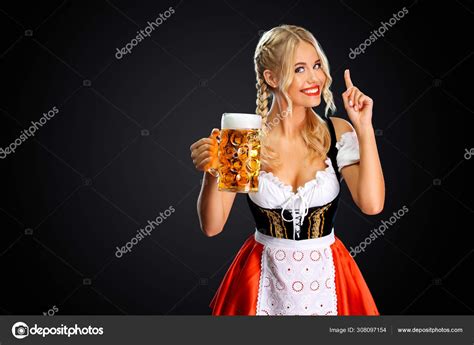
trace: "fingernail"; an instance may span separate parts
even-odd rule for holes
[[[353,104],[352,100],[349,100],[349,105],[352,106],[353,106]]]
[[[359,110],[357,109],[359,109],[357,105],[353,108],[357,111]]]

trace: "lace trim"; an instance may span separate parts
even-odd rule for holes
[[[285,189],[293,194],[297,193],[302,190],[304,190],[315,183],[318,184],[322,183],[323,181],[322,177],[326,174],[335,174],[335,171],[332,165],[331,159],[328,157],[325,161],[327,167],[323,170],[318,170],[316,173],[314,178],[308,181],[304,185],[297,187],[297,192],[293,192],[293,188],[291,185],[287,184],[282,181],[275,175],[271,172],[267,172],[260,169],[260,175],[267,176],[268,179],[281,188]]]
[[[332,266],[331,278],[333,283],[333,297],[335,309],[335,315],[338,315],[338,301],[336,287],[336,271],[335,267],[333,254],[332,245],[328,248],[330,248],[330,251]]]
[[[260,261],[260,274],[258,290],[257,296],[256,315],[259,315],[260,306],[261,304],[261,297],[263,284],[264,272],[264,266],[265,254],[266,246],[263,245],[263,248]]]

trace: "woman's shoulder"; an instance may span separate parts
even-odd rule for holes
[[[335,132],[337,141],[341,141],[341,136],[345,133],[354,131],[354,129],[350,122],[342,118],[334,116],[330,116],[329,118],[331,119]]]

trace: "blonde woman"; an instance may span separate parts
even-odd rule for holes
[[[385,193],[384,181],[371,120],[374,101],[353,85],[348,69],[344,74],[347,89],[342,95],[346,111],[351,123],[338,117],[328,117],[329,109],[334,113],[335,107],[330,87],[332,81],[326,56],[314,36],[302,27],[282,24],[264,33],[258,43],[254,56],[257,84],[257,114],[261,115],[264,125],[261,154],[261,171],[259,177],[259,191],[246,194],[246,198],[255,221],[255,232],[246,240],[230,266],[210,305],[213,315],[380,315],[370,291],[356,263],[340,240],[334,234],[334,224],[340,193],[340,183],[345,180],[353,200],[363,213],[370,215],[378,214],[383,209]],[[197,207],[201,227],[206,236],[215,236],[221,232],[226,222],[236,194],[218,191],[215,177],[207,171],[211,168],[217,168],[217,128],[210,135],[191,144],[191,156],[197,169],[205,172]],[[321,104],[321,94],[326,104],[324,118],[314,112],[313,108]]]

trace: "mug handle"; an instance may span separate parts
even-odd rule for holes
[[[217,170],[218,169],[210,168],[206,171],[210,174],[215,177],[219,177],[219,174]]]

